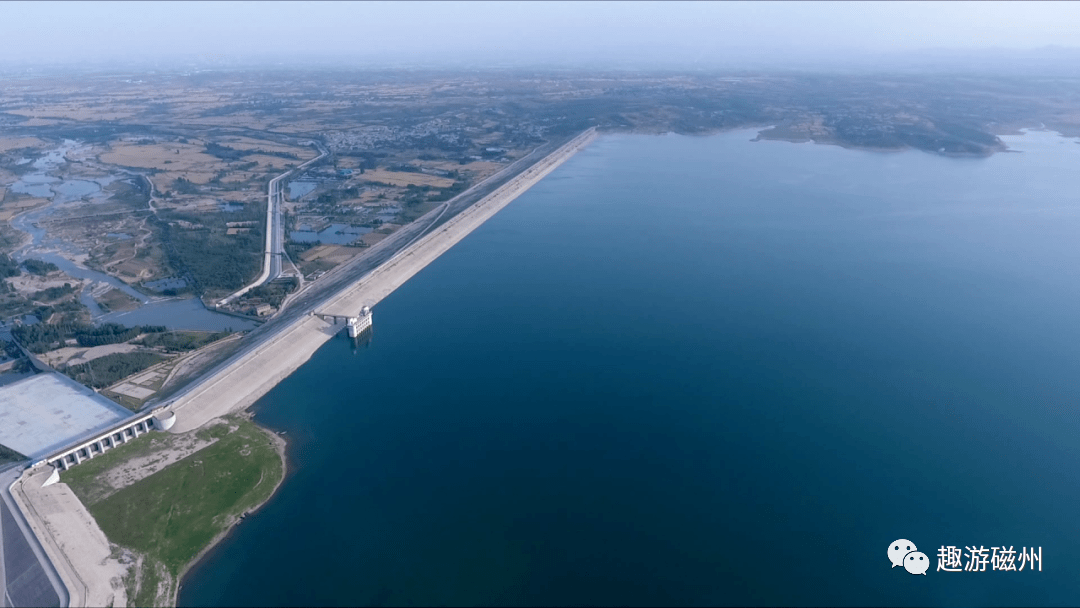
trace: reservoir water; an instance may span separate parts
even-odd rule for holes
[[[880,153],[784,142],[750,142],[752,130],[707,137],[605,136],[580,153],[375,307],[374,341],[356,351],[345,338],[332,341],[256,405],[256,421],[287,434],[291,472],[276,497],[241,525],[183,580],[180,605],[677,605],[748,604],[873,605],[1080,605],[1080,306],[1079,145],[1051,133],[1035,132],[1007,139],[1018,151],[981,159],[950,159],[918,152]],[[1042,571],[937,572],[938,548],[1042,547]],[[926,577],[891,568],[886,549],[899,538],[912,540],[932,563]]]

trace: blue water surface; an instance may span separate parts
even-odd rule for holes
[[[711,137],[604,136],[568,162],[375,307],[372,344],[355,351],[346,339],[333,340],[257,404],[257,421],[287,434],[291,472],[276,497],[239,527],[183,580],[180,605],[1080,605],[1080,373],[1080,199],[1076,174],[1080,147],[1046,132],[1010,139],[1021,151],[980,159],[945,158],[918,152],[878,153],[815,145],[749,141],[755,133],[738,131]],[[937,572],[939,546],[1042,546],[1042,572]],[[898,537],[912,540],[933,562],[926,577],[891,568],[885,551]]]

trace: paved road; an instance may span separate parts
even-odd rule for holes
[[[312,145],[316,146],[320,153],[317,157],[302,164],[274,178],[269,182],[267,196],[267,214],[265,230],[266,235],[265,239],[263,268],[258,278],[250,284],[222,300],[222,303],[228,303],[253,288],[273,280],[281,275],[281,262],[284,251],[284,228],[281,215],[282,211],[283,193],[282,184],[284,179],[303,170],[326,157],[330,152],[319,143],[312,141]]]
[[[281,275],[281,262],[284,249],[284,227],[282,219],[282,182],[278,181],[271,189],[273,224],[271,235],[269,251],[270,257],[270,269],[267,281],[272,281]]]
[[[330,152],[319,143],[314,141],[310,142],[319,150],[319,155],[296,168],[271,180],[268,190],[268,210],[271,220],[271,224],[268,230],[267,250],[266,252],[269,256],[269,271],[268,276],[263,282],[271,281],[280,276],[284,251],[284,227],[282,219],[283,189],[283,180],[295,174],[297,175],[308,167],[327,157]]]
[[[9,491],[11,485],[22,472],[22,466],[15,466],[4,470],[0,470],[0,592],[0,607],[43,606],[60,606],[67,603],[67,594],[37,540],[32,534],[10,496]]]
[[[229,358],[192,379],[181,389],[164,401],[152,405],[169,405],[196,388],[202,379],[217,373],[258,348],[299,318],[308,314],[345,289],[351,286],[406,247],[493,191],[575,137],[577,134],[542,145],[524,157],[408,225],[403,227],[384,240],[348,262],[341,264],[314,282],[307,284],[304,289],[289,300],[287,306],[273,318],[243,337],[239,347]]]

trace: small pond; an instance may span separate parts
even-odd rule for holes
[[[97,183],[93,181],[79,180],[66,180],[57,184],[52,187],[57,196],[58,202],[66,202],[83,198],[83,197],[92,195],[101,191],[101,186]]]
[[[289,194],[289,199],[295,200],[315,190],[318,184],[316,182],[304,181],[293,181],[288,183]]]

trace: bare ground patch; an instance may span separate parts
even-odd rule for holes
[[[44,146],[45,142],[35,137],[16,137],[8,136],[6,137],[0,137],[0,152],[5,152],[12,150],[30,148],[38,148]]]
[[[80,474],[80,490],[81,498],[85,504],[97,503],[120,490],[163,469],[167,466],[184,458],[216,442],[217,438],[200,431],[193,431],[185,434],[153,433],[139,438],[138,443],[118,448],[114,458],[104,469],[94,472],[92,476]],[[202,428],[208,429],[218,424],[224,424],[223,420],[217,419]],[[76,468],[68,475],[84,472]]]
[[[132,352],[141,349],[136,344],[120,343],[91,347],[66,347],[50,351],[40,356],[45,362],[54,367],[86,363],[95,359],[111,354]]]
[[[387,183],[395,186],[404,187],[409,185],[426,186],[437,188],[444,188],[453,185],[454,180],[448,178],[420,173],[393,171],[379,169],[365,172],[360,178],[364,181],[371,182]]]

